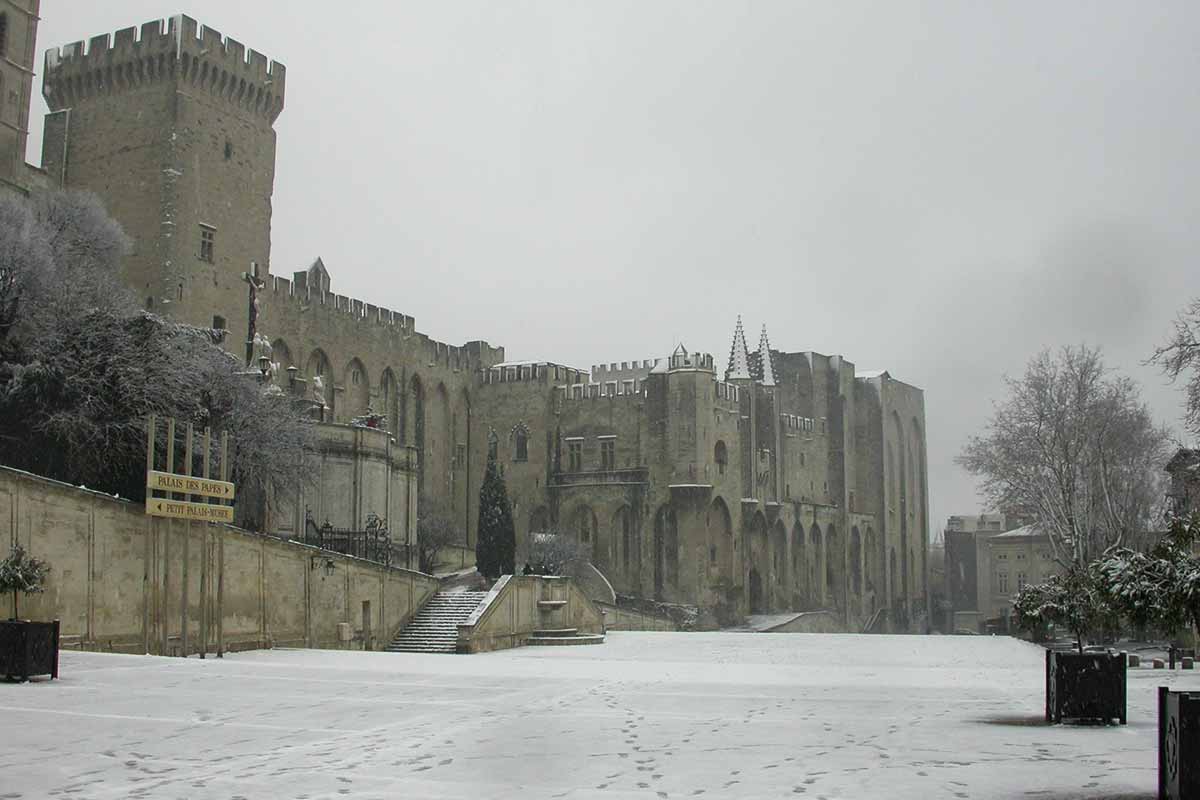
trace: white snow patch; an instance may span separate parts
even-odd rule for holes
[[[60,681],[0,686],[2,791],[18,796],[131,797],[297,797],[578,798],[707,797],[1013,798],[1028,795],[1048,800],[1133,794],[1152,796],[1156,787],[1156,685],[1200,691],[1200,675],[1135,669],[1129,671],[1129,725],[1117,728],[1043,725],[1043,650],[1009,638],[719,633],[611,633],[603,646],[522,649],[467,656],[292,650],[258,651],[205,660],[63,652]]]

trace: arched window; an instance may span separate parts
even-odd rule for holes
[[[727,449],[724,441],[718,441],[715,446],[714,451],[714,460],[718,469],[718,474],[725,474],[727,463]]]
[[[528,460],[528,433],[523,425],[518,425],[514,433],[514,461],[520,462],[524,462]]]

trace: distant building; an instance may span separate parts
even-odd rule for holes
[[[1053,560],[1048,537],[1016,515],[1000,513],[948,517],[945,533],[945,562],[947,591],[953,630],[986,631],[988,624],[1005,625],[1014,595],[1025,585],[1043,581],[1058,571],[1058,564]]]
[[[1178,514],[1185,514],[1200,509],[1200,450],[1185,448],[1180,448],[1164,467],[1170,478],[1170,485],[1167,495],[1168,503],[1171,511]]]

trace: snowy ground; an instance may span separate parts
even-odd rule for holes
[[[1128,727],[1042,726],[1042,650],[1007,638],[736,634],[612,633],[604,646],[526,649],[471,656],[266,650],[205,661],[67,652],[62,657],[62,681],[0,686],[0,798],[394,798],[797,798],[1036,798],[1152,797],[1156,783],[1154,688],[1161,682],[1200,691],[1200,673],[1130,670]]]

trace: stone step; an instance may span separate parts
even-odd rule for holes
[[[447,592],[434,595],[384,650],[390,652],[425,652],[452,653],[456,651],[458,626],[466,620],[488,594],[487,592]]]
[[[532,636],[526,641],[526,645],[537,646],[560,646],[583,645],[596,645],[603,644],[606,638],[602,635],[583,634],[571,636]]]

